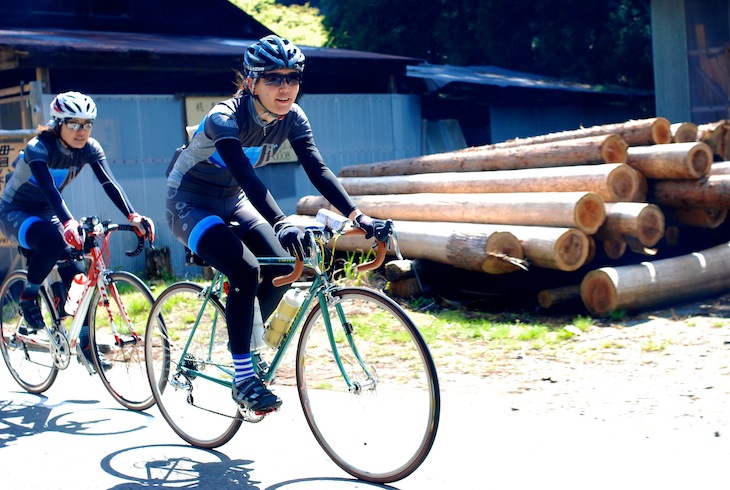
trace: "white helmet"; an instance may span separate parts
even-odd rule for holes
[[[84,94],[77,92],[72,91],[58,94],[50,104],[50,109],[51,121],[58,120],[62,121],[69,118],[73,118],[93,120],[97,117],[97,108],[92,98]]]

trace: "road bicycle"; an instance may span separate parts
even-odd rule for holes
[[[79,229],[84,241],[83,251],[73,251],[70,256],[59,261],[44,282],[39,291],[39,301],[44,319],[45,328],[33,333],[25,324],[19,305],[20,295],[25,286],[27,271],[15,270],[9,273],[0,287],[0,351],[11,374],[18,384],[30,393],[41,394],[52,386],[60,370],[67,369],[73,356],[86,367],[90,375],[98,373],[102,383],[115,400],[128,409],[145,410],[155,403],[147,379],[144,360],[143,331],[154,301],[151,291],[143,281],[133,274],[125,271],[113,271],[107,267],[109,259],[109,236],[116,231],[135,231],[135,226],[101,221],[96,217],[81,218]],[[88,275],[78,307],[67,329],[66,314],[63,310],[65,291],[60,282],[57,268],[67,260],[89,260]],[[84,325],[89,326],[89,340],[92,363],[88,362],[79,345],[79,335]],[[125,252],[129,256],[138,255],[143,249],[145,239],[136,235],[137,249]],[[111,363],[111,368],[102,369],[99,352]],[[21,253],[26,255],[32,251],[22,249]]]
[[[414,323],[399,305],[379,291],[370,288],[344,286],[334,279],[333,268],[325,266],[332,253],[324,245],[342,235],[363,232],[350,226],[332,229],[318,225],[305,231],[312,254],[302,262],[293,258],[260,257],[262,267],[273,264],[291,264],[294,268],[290,275],[276,278],[273,283],[278,286],[295,283],[306,268],[309,281],[293,284],[303,289],[304,298],[289,330],[275,349],[265,346],[252,350],[255,371],[265,383],[295,383],[304,415],[315,438],[331,459],[346,472],[362,480],[386,484],[404,478],[417,469],[427,456],[435,440],[440,414],[440,393],[436,369],[426,343]],[[224,310],[227,282],[223,273],[216,271],[211,282],[206,285],[185,281],[171,285],[157,297],[150,314],[145,340],[148,375],[157,406],[170,427],[185,441],[200,448],[215,448],[228,442],[244,422],[261,422],[267,415],[240,408],[231,398],[231,387],[234,371],[229,349]],[[390,220],[388,235],[377,243],[375,259],[358,267],[361,272],[381,266],[391,243],[397,245]],[[295,352],[286,355],[294,342],[298,342]],[[295,376],[292,371],[285,359],[294,363]]]

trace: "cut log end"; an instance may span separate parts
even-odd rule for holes
[[[672,137],[671,126],[670,121],[666,119],[661,117],[657,117],[654,121],[651,128],[651,133],[653,141],[657,144],[666,144],[672,142]]]
[[[574,218],[576,224],[579,229],[587,234],[594,234],[605,221],[605,207],[604,200],[598,195],[594,193],[587,193],[579,201],[575,209],[575,214]]]
[[[651,204],[643,208],[639,215],[639,226],[637,230],[637,240],[644,246],[651,247],[657,244],[665,234],[665,219],[664,214],[658,206]]]
[[[601,155],[605,163],[625,163],[628,155],[628,145],[622,137],[616,134],[607,136],[601,148]]]
[[[566,233],[562,234],[555,243],[555,247],[556,253],[554,254],[557,268],[564,271],[572,271],[576,270],[586,263],[590,252],[590,245],[588,237],[583,233],[577,230],[569,229]]]
[[[581,298],[585,306],[590,313],[595,316],[606,316],[612,312],[616,307],[617,301],[617,293],[615,285],[607,273],[603,270],[599,269],[590,272],[586,275],[581,284],[580,289]]]
[[[615,168],[608,176],[607,185],[611,192],[610,201],[630,201],[641,192],[642,182],[637,171],[627,165],[623,165]]]
[[[713,155],[712,150],[706,143],[698,143],[692,147],[688,153],[688,159],[691,172],[697,179],[709,174],[713,160]]]

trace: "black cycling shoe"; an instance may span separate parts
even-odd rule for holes
[[[19,304],[24,320],[26,333],[33,333],[46,327],[43,319],[38,301],[38,297],[24,298],[21,293]]]
[[[258,377],[255,376],[247,379],[238,385],[233,384],[232,391],[232,397],[238,404],[245,408],[254,412],[267,412],[275,410],[281,406],[282,400],[266,388],[263,383]]]
[[[104,371],[109,371],[113,367],[113,363],[106,358],[102,353],[97,350],[98,358],[101,366]],[[88,363],[93,367],[94,363],[90,346],[87,346],[82,349],[83,354]]]

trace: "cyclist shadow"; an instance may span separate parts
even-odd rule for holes
[[[48,398],[42,395],[32,395],[24,393],[15,393],[12,400],[0,399],[0,449],[22,438],[52,431],[77,435],[110,435],[136,431],[147,427],[154,418],[148,414],[120,409],[94,406],[102,403],[96,400],[66,400],[58,404],[47,404]],[[92,406],[84,410],[83,406]]]
[[[214,450],[208,450],[185,445],[156,445],[127,448],[110,454],[101,461],[102,469],[109,474],[129,481],[118,484],[108,490],[133,490],[155,488],[185,488],[208,489],[239,488],[251,490],[266,490],[308,488],[335,483],[342,483],[342,488],[364,488],[398,490],[393,486],[374,484],[354,479],[326,477],[318,478],[305,478],[285,481],[264,487],[260,486],[260,482],[251,479],[253,460],[231,459],[226,455]]]

